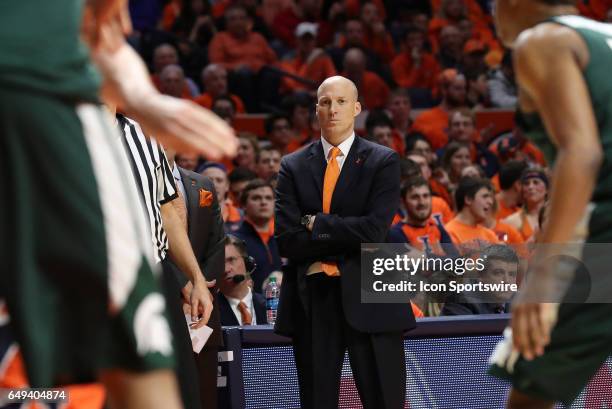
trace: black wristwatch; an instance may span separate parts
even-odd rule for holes
[[[304,215],[304,217],[303,215],[300,222],[303,227],[308,228],[309,225],[313,216],[311,215]]]

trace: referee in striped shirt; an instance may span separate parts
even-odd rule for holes
[[[120,114],[115,114],[122,138],[122,142],[128,155],[150,225],[151,237],[156,261],[162,265],[163,275],[163,287],[167,302],[167,306],[177,359],[177,372],[181,394],[185,408],[199,408],[198,374],[193,357],[191,342],[182,308],[181,292],[191,305],[192,317],[193,327],[200,327],[207,323],[212,310],[212,297],[193,251],[186,231],[179,216],[171,202],[178,197],[177,188],[163,149],[156,141],[145,136],[138,123]],[[183,288],[172,268],[168,266],[168,255],[174,263],[191,281]],[[198,312],[202,317],[198,321]]]

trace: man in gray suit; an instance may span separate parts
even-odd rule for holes
[[[195,255],[208,282],[219,279],[223,273],[225,256],[223,221],[213,182],[208,178],[177,166],[174,161],[174,152],[166,151],[167,157],[173,173],[178,190],[184,199],[176,204],[186,207],[178,210],[180,215],[181,211],[186,216],[185,220],[189,238]],[[213,333],[200,353],[195,355],[196,364],[199,374],[200,397],[202,408],[217,408],[217,357],[219,349],[223,344],[221,328],[220,311],[217,300],[216,289],[210,289],[215,296],[213,312],[207,325],[213,329]],[[181,271],[176,268],[176,275],[184,294],[188,294],[189,282]]]

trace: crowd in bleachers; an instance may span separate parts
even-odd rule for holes
[[[215,164],[189,155],[176,156],[177,165],[212,178],[221,206],[226,232],[242,238],[256,265],[249,284],[260,294],[269,274],[282,278],[282,263],[274,236],[274,188],[282,157],[321,137],[314,112],[317,86],[327,77],[341,74],[356,83],[363,110],[356,122],[359,135],[394,150],[401,156],[402,199],[389,234],[389,241],[404,243],[422,252],[438,245],[454,245],[460,252],[476,247],[482,249],[491,244],[519,245],[533,242],[539,229],[550,181],[545,155],[516,128],[493,123],[477,125],[477,113],[490,107],[513,111],[518,100],[511,55],[496,39],[490,0],[363,1],[359,0],[172,0],[168,1],[130,2],[135,32],[129,41],[149,63],[154,83],[163,93],[189,99],[212,110],[235,127],[240,139],[238,157]],[[441,313],[479,313],[479,308],[445,308],[434,301],[416,298],[412,309],[419,315],[437,315]],[[579,3],[582,14],[601,20],[612,20],[606,0]],[[240,126],[239,119],[246,114],[259,114],[264,122],[259,132]],[[518,264],[515,272],[504,275],[507,280],[521,280]],[[493,256],[508,261],[512,256],[493,248]],[[490,311],[503,312],[508,310],[503,306]]]

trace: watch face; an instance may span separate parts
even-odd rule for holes
[[[308,215],[304,215],[301,220],[301,224],[304,226],[306,226],[308,225],[310,220],[310,216]]]

